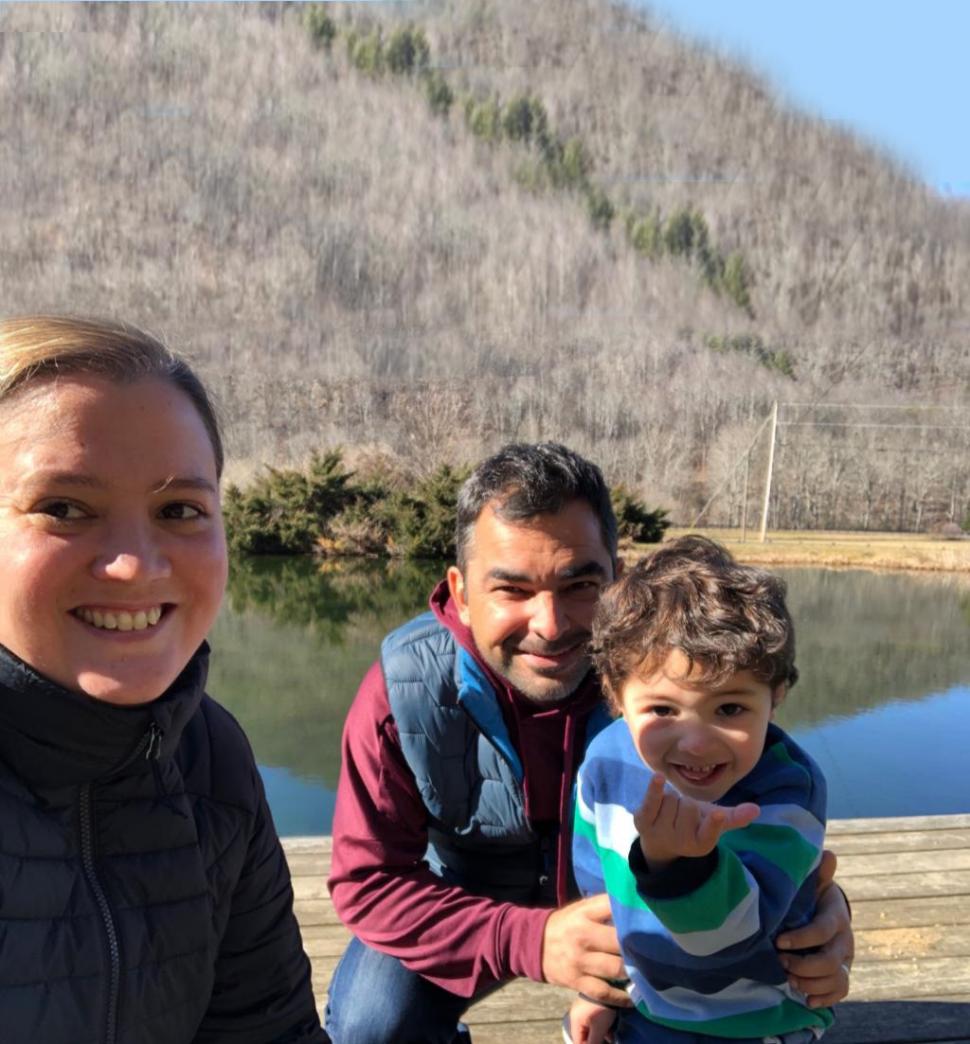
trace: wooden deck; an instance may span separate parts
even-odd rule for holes
[[[839,1007],[837,1025],[825,1038],[826,1044],[970,1044],[970,815],[831,821],[827,844],[839,855],[839,881],[851,900],[858,947],[850,998]],[[288,839],[285,846],[293,875],[297,913],[313,968],[314,987],[322,1010],[329,978],[348,937],[332,910],[325,883],[330,857],[330,838]],[[530,982],[515,982],[472,1008],[467,1018],[476,1044],[553,1044],[559,1040],[559,1021],[570,1000],[569,991]]]

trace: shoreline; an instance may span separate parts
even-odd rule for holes
[[[760,543],[757,530],[749,530],[743,543],[739,529],[672,527],[665,534],[665,541],[692,532],[700,533],[722,543],[739,561],[749,564],[771,566],[802,566],[809,567],[965,574],[970,575],[970,539],[945,539],[933,534],[917,534],[874,532],[768,531],[766,542]],[[654,545],[637,544],[621,549],[623,559],[634,561],[649,553]]]

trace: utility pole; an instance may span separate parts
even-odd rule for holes
[[[747,480],[750,455],[766,426],[771,422],[772,414],[768,414],[759,426],[750,444],[740,459],[735,463],[734,467],[727,477],[717,488],[695,517],[690,528],[696,528],[710,506],[733,479],[743,459],[745,470],[745,489],[744,512],[746,517],[747,497]]]
[[[777,399],[773,405],[770,421],[770,442],[761,522],[760,539],[761,544],[766,541],[766,537],[774,460],[776,438],[778,421],[778,404]]]

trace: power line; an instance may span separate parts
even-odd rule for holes
[[[836,441],[841,434],[847,452],[850,445],[848,429],[852,428],[907,432],[900,446],[882,445],[867,447],[863,456],[896,455],[903,460],[892,468],[908,475],[914,467],[923,472],[931,470],[934,475],[923,475],[935,489],[942,489],[945,484],[951,485],[950,497],[952,514],[957,488],[955,475],[935,474],[940,465],[935,463],[923,465],[904,463],[910,457],[924,456],[947,459],[952,464],[959,447],[967,447],[967,437],[948,438],[939,432],[970,432],[970,425],[959,423],[929,423],[914,418],[907,422],[831,420],[782,420],[777,416],[780,408],[839,411],[856,410],[907,410],[911,412],[933,410],[962,411],[965,416],[970,412],[967,407],[932,404],[820,403],[776,403],[768,416],[763,419],[750,443],[706,502],[694,521],[695,526],[734,479],[743,464],[745,479],[741,499],[742,525],[746,516],[748,489],[747,481],[752,455],[766,428],[771,425],[767,442],[768,457],[763,498],[760,540],[766,540],[768,516],[771,508],[775,450],[783,451],[781,461],[787,461],[793,447],[812,453],[831,446],[831,440],[813,440],[800,434],[787,439],[782,436],[782,428],[801,428],[835,429],[832,434]],[[925,506],[923,502],[931,491],[928,486],[921,498],[920,511]],[[933,420],[946,421],[948,417],[937,415]],[[952,421],[964,419],[951,413]]]
[[[903,447],[870,447],[866,448],[866,454],[893,454],[909,456],[952,457],[952,450],[944,449],[915,449]],[[804,448],[800,442],[791,442],[784,440],[779,440],[779,450],[793,447]]]
[[[864,428],[918,430],[941,430],[970,431],[970,425],[944,425],[919,423],[911,424],[898,424],[867,422],[809,421],[779,421],[777,425],[787,427],[842,428]]]
[[[781,408],[791,407],[796,408],[805,408],[872,409],[889,410],[893,409],[906,410],[932,409],[941,410],[967,410],[968,406],[958,405],[920,404],[882,404],[868,403],[864,404],[854,403],[837,403],[833,402],[807,403],[790,402],[780,404]]]

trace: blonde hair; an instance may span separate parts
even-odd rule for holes
[[[150,334],[132,325],[112,320],[68,316],[32,315],[0,319],[0,406],[31,385],[60,376],[92,376],[122,384],[153,378],[167,382],[187,395],[200,415],[209,436],[215,456],[217,472],[221,476],[224,460],[224,452],[218,417],[204,385],[186,361]]]

